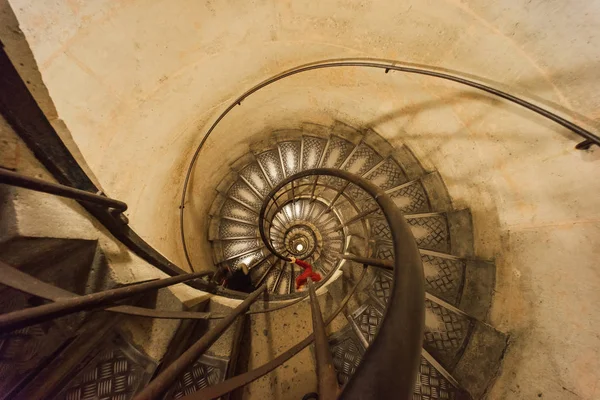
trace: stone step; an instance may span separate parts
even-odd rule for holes
[[[470,210],[460,210],[443,213],[431,213],[404,215],[411,228],[418,247],[422,249],[450,254],[460,257],[473,257],[473,234]],[[387,223],[384,219],[376,216],[369,218],[371,225],[371,239],[374,243],[374,253],[376,258],[389,259],[394,256],[391,246],[391,232]]]

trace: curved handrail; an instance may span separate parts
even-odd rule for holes
[[[342,398],[375,399],[384,398],[386,393],[396,393],[401,398],[409,398],[413,390],[419,363],[423,337],[425,296],[423,267],[420,254],[412,232],[402,214],[389,195],[380,188],[364,178],[343,170],[327,168],[317,168],[303,171],[290,176],[275,186],[269,194],[274,194],[290,182],[307,176],[320,175],[338,177],[354,184],[371,196],[381,208],[392,234],[394,253],[393,283],[387,308],[378,333],[365,355],[356,372],[347,385]],[[260,235],[265,245],[272,252],[277,255],[265,234],[264,224],[259,223]],[[261,208],[259,222],[263,219],[269,200],[273,196],[267,196]],[[390,365],[399,365],[401,371],[388,369]],[[394,374],[385,379],[386,374]]]
[[[295,67],[267,79],[248,90],[229,104],[227,108],[220,114],[207,131],[193,154],[185,177],[180,204],[180,233],[185,257],[189,267],[193,270],[192,264],[185,240],[185,231],[183,220],[187,190],[192,170],[207,139],[224,117],[237,105],[254,93],[265,87],[285,78],[301,73],[319,69],[345,67],[358,67],[384,69],[386,73],[391,70],[395,71],[428,76],[455,82],[474,88],[499,97],[528,109],[568,129],[585,140],[576,145],[576,149],[587,149],[593,144],[600,146],[600,137],[572,122],[554,113],[523,99],[487,85],[452,74],[439,72],[432,67],[418,67],[398,65],[404,62],[398,61],[371,59],[367,61],[358,59],[338,59],[317,61],[311,64]]]

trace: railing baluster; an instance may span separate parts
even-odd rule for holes
[[[201,277],[206,274],[203,272],[198,273],[182,275],[164,279],[158,279],[147,282],[135,284],[120,288],[108,290],[87,295],[68,298],[52,303],[30,308],[20,310],[0,315],[0,328],[3,332],[19,329],[45,321],[63,316],[75,312],[93,309],[123,299],[146,292],[169,286]]]
[[[324,400],[333,400],[337,398],[339,390],[336,373],[333,365],[333,361],[329,346],[324,324],[319,304],[312,280],[308,277],[308,286],[310,295],[313,329],[315,337],[315,344],[317,368],[319,399]]]
[[[314,183],[312,187],[310,199],[310,203],[312,203],[315,199],[315,192],[319,178],[318,174],[315,179]]]
[[[150,400],[159,398],[165,393],[172,384],[185,370],[189,365],[196,361],[201,354],[220,337],[220,336],[234,321],[239,315],[244,313],[257,298],[266,290],[266,286],[263,285],[251,294],[226,317],[218,322],[215,327],[205,334],[194,344],[190,347],[176,360],[172,363],[134,398],[134,400]]]
[[[338,191],[333,199],[327,208],[318,215],[315,219],[315,220],[319,220],[323,215],[330,211],[338,199],[350,184],[350,181],[348,181],[341,190]]]

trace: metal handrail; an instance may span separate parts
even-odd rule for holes
[[[186,243],[183,221],[187,191],[193,168],[206,141],[221,121],[235,106],[240,106],[244,100],[256,92],[285,78],[302,73],[320,69],[352,67],[384,69],[386,73],[395,71],[432,77],[454,82],[477,89],[501,98],[528,109],[566,128],[584,139],[583,141],[577,144],[574,148],[582,150],[587,149],[594,144],[600,146],[600,137],[576,124],[554,113],[523,99],[487,85],[455,75],[436,71],[434,67],[423,66],[419,67],[409,66],[403,66],[404,62],[397,60],[369,59],[348,59],[324,60],[318,61],[305,65],[295,67],[266,79],[243,93],[229,104],[216,119],[204,135],[194,153],[187,170],[183,186],[180,204],[180,232],[184,253],[189,266],[193,269]]]
[[[56,195],[62,197],[83,201],[111,208],[123,212],[127,210],[127,203],[101,195],[63,185],[50,182],[40,179],[26,176],[6,169],[0,168],[0,184],[5,184],[24,188],[32,190]]]
[[[421,257],[412,232],[404,217],[389,195],[383,190],[366,179],[343,170],[327,168],[317,168],[300,172],[286,178],[273,188],[262,205],[258,220],[263,222],[265,213],[272,195],[291,182],[308,176],[321,175],[337,177],[354,184],[372,197],[381,209],[392,234],[394,252],[393,285],[385,314],[378,333],[365,355],[356,372],[348,383],[341,397],[345,398],[376,399],[385,397],[385,393],[396,392],[399,398],[410,398],[414,385],[419,364],[424,326],[424,304],[425,300],[424,279]],[[259,231],[264,244],[273,254],[277,254],[266,234],[264,224],[259,222]],[[401,371],[392,371],[388,367],[395,364],[400,365]],[[392,372],[394,377],[382,378]],[[400,342],[397,337],[403,338]]]

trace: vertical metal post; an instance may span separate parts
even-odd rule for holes
[[[350,181],[348,181],[341,190],[338,191],[334,198],[331,202],[329,206],[323,211],[322,211],[316,219],[317,221],[322,216],[331,210],[335,203],[342,194],[350,184]]]
[[[315,199],[315,192],[318,180],[319,180],[319,175],[317,175],[314,182],[311,192],[311,194],[309,204],[313,202]]]
[[[185,370],[189,365],[196,361],[201,354],[208,349],[235,320],[239,315],[245,313],[250,306],[265,290],[267,286],[263,285],[251,294],[227,316],[223,319],[212,329],[186,350],[179,358],[174,361],[159,375],[134,398],[134,400],[151,400],[160,398],[168,389],[173,383]]]
[[[294,219],[298,218],[296,215],[295,209],[296,199],[294,187],[294,181],[291,181],[292,200],[292,218]]]
[[[320,400],[333,400],[337,398],[339,390],[336,373],[333,365],[333,361],[328,342],[324,324],[320,308],[312,280],[308,277],[308,285],[310,296],[313,328],[315,339],[315,345],[317,366],[318,388]]]

